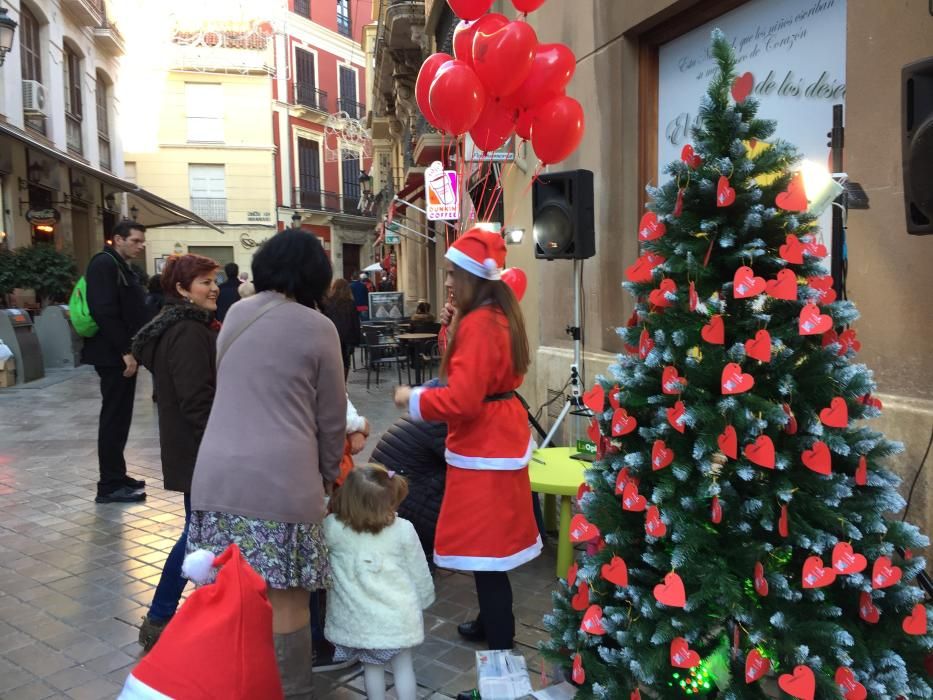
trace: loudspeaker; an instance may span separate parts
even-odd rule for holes
[[[594,206],[593,171],[581,170],[541,174],[533,185],[532,196],[534,227],[535,257],[541,259],[585,259],[595,256],[595,231]]]
[[[905,205],[908,233],[918,235],[933,234],[933,57],[903,66],[902,73],[902,157]]]

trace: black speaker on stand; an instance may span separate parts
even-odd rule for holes
[[[905,65],[902,70],[902,156],[905,206],[908,233],[916,235],[933,235],[933,57]]]

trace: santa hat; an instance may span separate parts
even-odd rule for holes
[[[505,267],[506,251],[505,243],[501,235],[493,233],[477,228],[473,228],[457,239],[447,251],[445,257],[459,267],[478,277],[489,280],[501,280],[501,269]]]
[[[203,586],[194,591],[166,627],[152,651],[140,661],[128,678],[118,700],[207,700],[217,698],[233,700],[263,700],[284,698],[273,644],[272,609],[267,597],[265,581],[245,562],[237,545],[231,544],[221,555],[214,557],[208,552],[196,552],[185,559],[184,574],[193,580],[204,581],[211,567],[220,567],[214,584]]]

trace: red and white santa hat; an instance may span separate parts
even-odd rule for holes
[[[445,257],[459,267],[480,278],[490,280],[501,280],[501,269],[505,267],[506,251],[505,243],[501,235],[489,232],[479,228],[473,228],[457,239],[447,251]]]
[[[220,567],[215,583],[196,589],[165,628],[155,646],[132,671],[118,700],[210,700],[220,698],[232,700],[276,700],[284,698],[273,644],[272,609],[267,597],[265,581],[244,560],[237,545],[232,544],[217,558],[207,552],[195,552],[186,559],[184,573],[193,580],[201,581],[206,578],[203,568]]]

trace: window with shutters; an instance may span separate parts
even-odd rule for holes
[[[64,88],[65,98],[66,136],[67,149],[79,155],[83,153],[82,127],[83,115],[83,110],[81,88],[81,59],[70,47],[65,45],[63,55]]]
[[[363,115],[363,107],[357,100],[357,74],[353,69],[346,66],[339,66],[339,83],[340,95],[338,111],[345,111],[352,119],[361,119]]]
[[[192,212],[211,222],[223,222],[227,221],[225,178],[225,166],[221,164],[189,164],[189,186]]]
[[[343,212],[350,214],[360,214],[359,205],[361,190],[359,179],[361,172],[359,153],[349,150],[344,150],[342,164],[342,180]]]
[[[320,111],[327,111],[326,101],[327,93],[316,88],[315,55],[311,52],[296,47],[295,52],[295,103]]]
[[[35,16],[23,3],[20,7],[20,22],[17,34],[20,43],[21,63],[21,79],[42,83],[42,67],[40,41],[40,24]],[[41,115],[27,114],[24,119],[27,127],[44,134],[46,133],[45,117]]]
[[[98,71],[96,78],[95,103],[96,110],[100,166],[104,169],[110,171],[112,167],[109,125],[109,96],[110,92],[108,83],[102,73]]]
[[[224,139],[224,122],[223,89],[221,84],[203,83],[186,83],[187,141],[192,142],[223,143]]]
[[[299,193],[297,198],[302,208],[319,210],[321,206],[321,184],[319,146],[317,141],[310,139],[298,138]]]
[[[337,0],[337,29],[340,34],[348,37],[352,37],[352,28],[350,12],[349,0]]]
[[[294,0],[294,12],[306,18],[310,18],[310,0]]]

